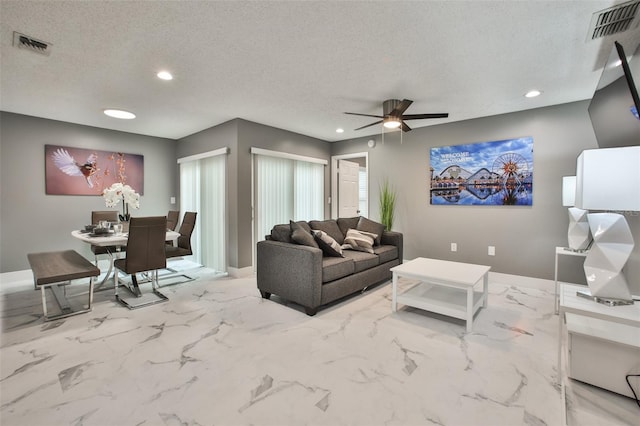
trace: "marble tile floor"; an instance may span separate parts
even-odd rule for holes
[[[490,283],[489,307],[477,313],[472,333],[465,333],[464,322],[406,307],[391,313],[391,284],[385,283],[323,309],[314,317],[305,316],[302,308],[273,296],[271,301],[260,299],[255,278],[220,278],[203,268],[195,272],[199,279],[162,289],[171,301],[131,311],[114,302],[111,290],[96,293],[93,312],[43,323],[39,294],[28,281],[11,286],[5,279],[0,283],[1,314],[0,373],[0,424],[4,426],[105,425],[507,425],[562,425],[563,411],[560,387],[556,384],[558,316],[553,314],[553,286],[525,287],[518,283]],[[565,378],[567,419],[569,425],[638,425],[640,410],[633,400]]]

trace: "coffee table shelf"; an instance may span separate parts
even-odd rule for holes
[[[412,288],[397,296],[397,302],[409,306],[463,320],[467,318],[467,291],[462,289],[447,287],[430,283],[419,283]],[[473,291],[473,315],[483,306],[483,292]]]

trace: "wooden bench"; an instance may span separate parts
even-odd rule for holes
[[[100,270],[94,265],[74,250],[65,250],[50,252],[31,253],[27,255],[34,278],[34,286],[41,289],[44,318],[45,322],[69,316],[91,311],[93,298],[93,278],[100,275]],[[89,284],[88,303],[79,309],[74,309],[66,297],[66,287],[72,281],[89,277]],[[49,316],[47,312],[46,293],[46,288],[50,288],[61,310],[60,314]]]

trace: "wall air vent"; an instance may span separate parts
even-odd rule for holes
[[[592,15],[591,23],[588,30],[587,41],[596,39],[622,32],[638,25],[636,18],[640,7],[640,0],[633,0],[597,12]]]
[[[52,44],[47,42],[42,41],[26,35],[14,31],[13,41],[13,45],[18,48],[23,49],[29,50],[42,55],[49,56],[50,54]]]

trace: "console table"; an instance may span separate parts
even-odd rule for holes
[[[564,407],[565,402],[563,368],[563,339],[565,335],[565,323],[569,317],[573,323],[571,332],[580,337],[581,349],[578,354],[591,358],[583,358],[580,364],[590,366],[594,371],[583,374],[579,380],[620,393],[620,381],[624,382],[623,373],[616,371],[625,368],[633,368],[638,357],[634,354],[640,353],[640,303],[623,306],[607,306],[583,297],[577,296],[576,292],[584,290],[584,286],[567,284],[560,284],[559,301],[558,362],[558,382],[561,386],[561,393]],[[614,345],[622,345],[626,355],[618,357],[623,354],[618,352]],[[628,359],[632,360],[630,364],[620,365]],[[617,376],[612,378],[614,368]],[[606,351],[610,351],[608,357]],[[574,353],[572,357],[579,355]]]
[[[555,313],[558,314],[559,312],[559,306],[558,283],[558,259],[560,255],[582,257],[586,257],[588,253],[588,250],[584,251],[577,251],[571,250],[565,247],[555,247],[555,265],[554,272],[555,290],[554,297]]]

